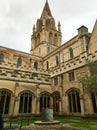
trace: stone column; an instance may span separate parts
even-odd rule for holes
[[[19,97],[15,97],[15,104],[13,110],[14,108],[14,112],[13,115],[17,115],[19,112],[19,99],[20,101]]]
[[[65,99],[64,108],[64,112],[68,114],[69,114],[69,106],[68,95],[66,95],[64,101]]]
[[[40,102],[38,100],[37,105],[37,113],[35,114],[39,114],[40,112]]]
[[[12,115],[13,109],[14,104],[13,106],[14,103],[14,97],[12,95],[10,102],[10,104],[9,115]]]
[[[61,106],[61,101],[59,101],[59,111],[61,114],[62,110],[62,106],[61,108],[62,104]]]
[[[33,95],[32,100],[32,114],[35,114],[36,106],[36,99]]]
[[[81,95],[80,100],[81,111],[81,115],[84,116],[85,114],[85,109],[83,108],[85,108],[84,104],[85,106],[84,101],[84,95]]]
[[[50,97],[50,108],[54,109],[53,108],[53,97]]]

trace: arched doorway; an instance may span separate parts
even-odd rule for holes
[[[1,113],[4,114],[9,114],[10,101],[11,97],[11,92],[6,89],[1,89],[0,92],[0,105]]]
[[[81,112],[80,99],[79,92],[76,90],[70,90],[68,93],[69,106],[69,110],[72,114],[73,113]]]
[[[40,100],[40,112],[41,112],[46,108],[50,108],[50,94],[48,93],[43,93],[42,95],[41,93]]]

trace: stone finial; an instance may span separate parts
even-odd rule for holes
[[[35,25],[33,25],[33,34],[35,31]]]
[[[61,25],[59,20],[58,25],[58,31],[61,32]]]

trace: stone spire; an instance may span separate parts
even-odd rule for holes
[[[40,19],[45,19],[49,17],[53,17],[52,16],[48,2],[48,0],[46,0],[46,2],[42,13]]]

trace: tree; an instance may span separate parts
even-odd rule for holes
[[[89,74],[88,74],[81,79],[82,85],[83,85],[83,89],[85,93],[91,93],[89,94],[96,93],[97,93],[97,61],[93,62],[87,61],[87,66],[89,70]]]

